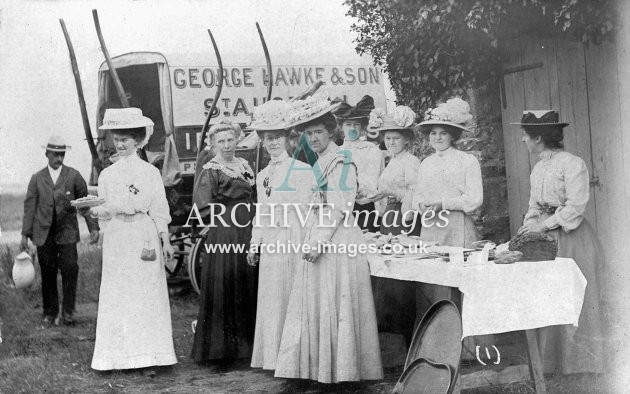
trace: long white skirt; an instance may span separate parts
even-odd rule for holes
[[[275,369],[282,336],[289,299],[292,287],[295,268],[301,261],[302,251],[285,250],[274,253],[261,253],[260,260],[255,335],[251,366],[271,370]],[[298,247],[303,239],[303,231],[297,222],[287,228],[267,228],[267,239],[277,241],[279,245],[285,245],[292,244]]]
[[[360,253],[353,257],[343,253],[323,253],[313,264],[301,259],[296,262],[293,285],[289,301],[275,372],[275,377],[311,379],[324,383],[333,383],[345,381],[376,380],[383,378],[380,350],[373,296],[371,287],[369,267],[366,254]],[[331,242],[338,244],[358,244],[365,243],[361,232],[358,228],[339,226]]]
[[[151,366],[170,365],[177,363],[173,343],[169,299],[161,247],[156,228],[152,220],[146,214],[136,214],[133,221],[124,221],[121,216],[115,216],[108,225],[104,235],[102,276],[99,297],[95,347],[91,368],[98,370],[131,369]],[[147,246],[147,240],[149,248],[154,248],[158,258],[153,261],[145,261],[140,258],[142,249]]]

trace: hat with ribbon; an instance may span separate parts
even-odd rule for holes
[[[260,135],[265,131],[288,130],[286,119],[289,109],[288,103],[283,100],[270,100],[261,105],[254,108],[253,113],[253,120],[246,129],[251,130],[255,130]]]
[[[152,120],[144,116],[141,109],[132,107],[127,108],[112,108],[106,109],[103,119],[103,123],[99,128],[99,130],[106,130],[129,129],[145,127],[146,129],[146,135],[144,140],[139,144],[139,148],[144,147],[147,143],[153,132],[153,128],[154,124]]]
[[[376,108],[370,112],[370,117],[368,125],[368,131],[376,132],[393,131],[399,131],[413,134],[415,123],[416,114],[412,109],[406,106],[398,106],[390,113],[385,113],[384,109],[380,108]]]
[[[371,111],[375,108],[373,99],[370,95],[365,95],[355,106],[351,106],[346,102],[339,98],[334,99],[332,103],[339,103],[338,108],[332,114],[339,120],[369,118]]]
[[[67,145],[65,141],[62,136],[56,135],[51,135],[48,140],[47,145],[40,146],[48,151],[57,152],[65,152],[71,148],[71,146]]]
[[[470,107],[467,102],[458,97],[455,97],[448,100],[444,103],[439,104],[436,108],[428,109],[425,113],[425,120],[418,125],[423,133],[427,133],[431,131],[431,126],[440,125],[452,126],[463,131],[469,131],[466,125],[474,118],[470,112]]]
[[[288,109],[286,117],[286,128],[291,128],[318,118],[337,109],[341,103],[334,103],[329,100],[328,92],[324,91],[317,91],[316,93],[302,100],[298,100],[288,103]]]
[[[517,122],[511,123],[512,125],[529,126],[552,126],[565,127],[569,125],[569,123],[559,121],[559,113],[554,110],[524,110],[522,117],[521,122]]]

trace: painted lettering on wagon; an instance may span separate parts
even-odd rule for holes
[[[306,67],[278,67],[273,70],[274,86],[291,86],[310,85],[320,79],[335,85],[354,85],[381,84],[381,78],[380,71],[374,67],[363,66],[331,67],[308,66]],[[192,67],[186,68],[179,67],[172,70],[173,84],[177,89],[194,88],[214,88],[218,83],[219,70],[215,68]],[[266,69],[260,68],[254,76],[254,69],[249,67],[223,69],[224,87],[244,87],[267,86],[269,82],[269,77]]]
[[[272,78],[274,85],[272,98],[287,100],[303,92],[319,79],[325,82],[324,88],[329,94],[331,99],[338,97],[351,102],[357,102],[366,94],[372,96],[377,107],[386,107],[386,102],[383,77],[380,70],[372,65],[359,63],[354,65],[306,65],[274,66]],[[173,116],[173,122],[176,127],[199,125],[203,124],[211,107],[219,79],[218,68],[214,66],[176,65],[169,68],[170,73]],[[243,124],[249,123],[254,107],[265,103],[269,79],[267,68],[258,65],[249,67],[243,66],[225,67],[223,71],[224,82],[221,97],[211,117],[215,121],[226,119]]]

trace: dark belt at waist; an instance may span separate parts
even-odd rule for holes
[[[539,209],[542,214],[551,215],[555,214],[556,210],[559,207],[549,206],[540,206]]]

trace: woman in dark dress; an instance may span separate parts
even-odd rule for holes
[[[204,219],[204,224],[210,227],[204,243],[208,245],[243,246],[243,250],[237,253],[232,248],[229,252],[217,250],[203,255],[201,286],[201,300],[192,352],[192,356],[196,362],[216,361],[223,363],[251,356],[256,316],[257,272],[256,268],[248,265],[246,257],[251,237],[251,221],[253,214],[252,206],[255,182],[253,172],[245,159],[235,157],[235,148],[242,129],[237,125],[225,120],[211,128],[208,134],[208,149],[214,150],[215,157],[204,165],[195,182],[193,199]]]

